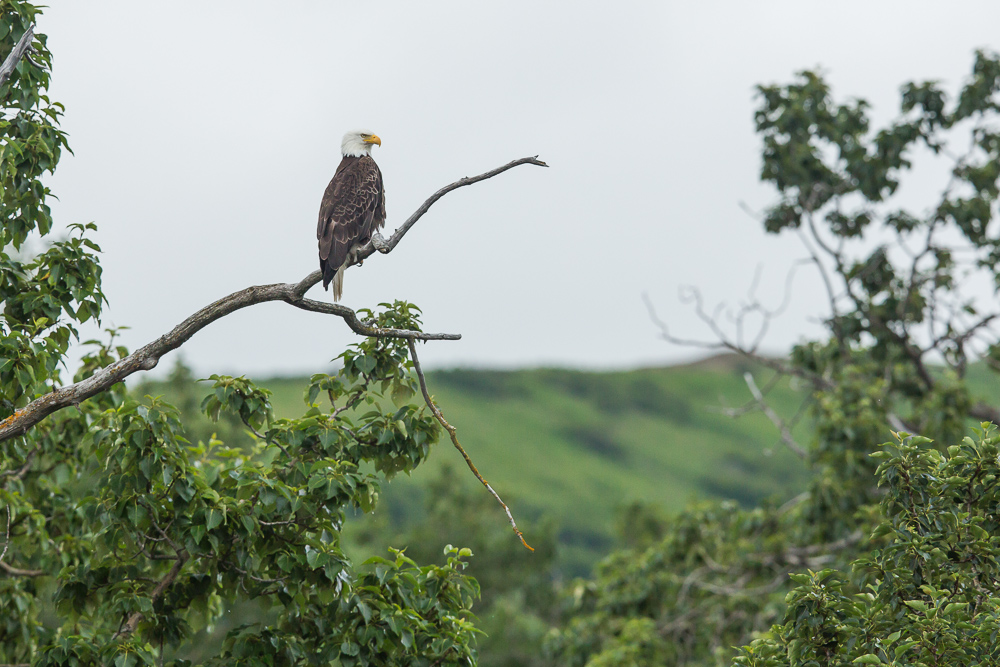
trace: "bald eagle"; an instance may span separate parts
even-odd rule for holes
[[[342,160],[326,189],[320,207],[317,231],[320,266],[325,290],[332,281],[334,301],[339,301],[342,295],[344,269],[352,261],[354,252],[369,242],[373,234],[385,224],[385,197],[381,172],[370,154],[373,145],[381,145],[380,137],[364,129],[345,133],[342,142]]]

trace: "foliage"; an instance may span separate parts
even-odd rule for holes
[[[923,665],[988,665],[1000,661],[1000,645],[995,641],[1000,628],[1000,592],[996,534],[1000,528],[995,511],[1000,500],[998,454],[999,437],[993,425],[984,423],[975,440],[969,437],[943,454],[926,438],[905,436],[872,455],[881,461],[878,472],[884,494],[873,536],[880,546],[854,562],[852,572],[839,572],[831,569],[791,575],[796,586],[789,592],[783,622],[742,650],[734,664],[749,667],[776,667],[783,665],[869,664],[898,666]]]
[[[49,241],[45,250],[32,255],[25,244],[32,231],[44,236],[52,231],[52,218],[46,201],[50,190],[41,182],[44,174],[53,172],[63,149],[68,149],[66,135],[56,126],[63,109],[59,103],[51,102],[45,91],[49,84],[48,66],[52,60],[43,35],[38,35],[33,45],[38,52],[31,57],[41,68],[23,58],[9,79],[0,88],[3,110],[0,116],[0,211],[4,224],[0,230],[0,297],[4,303],[0,326],[0,416],[7,417],[34,395],[59,382],[60,362],[77,330],[76,326],[100,315],[104,300],[100,282],[101,271],[95,255],[100,249],[86,236],[95,229],[93,225],[71,224],[69,238]],[[0,13],[0,53],[7,55],[34,20],[37,10],[27,3],[3,1]]]
[[[399,550],[357,569],[341,548],[341,532],[347,511],[374,512],[384,479],[424,463],[440,429],[428,411],[407,402],[417,388],[405,341],[369,337],[340,354],[341,372],[311,378],[304,416],[274,419],[269,394],[246,379],[215,375],[202,409],[214,419],[229,414],[254,435],[235,446],[212,436],[188,441],[176,409],[159,398],[130,396],[120,384],[72,409],[59,411],[23,435],[0,442],[0,663],[48,665],[185,665],[197,649],[193,640],[226,614],[254,600],[267,622],[246,623],[229,631],[221,651],[203,664],[445,665],[476,662],[471,609],[479,586],[464,573],[471,551],[447,547],[443,564],[420,566]],[[67,140],[55,125],[62,108],[44,95],[51,59],[39,34],[32,62],[24,58],[0,93],[5,106],[0,125],[0,179],[3,183],[0,268],[3,314],[0,322],[2,417],[61,384],[65,354],[79,324],[99,317],[104,300],[92,224],[72,226],[68,239],[54,239],[42,174],[53,170]],[[8,51],[39,13],[24,1],[0,1],[0,49]],[[398,301],[364,314],[383,326],[419,330],[419,309]],[[75,379],[82,379],[128,354],[111,340],[92,344]],[[33,256],[26,251],[35,238],[46,248]]]
[[[770,422],[760,413],[735,421],[714,407],[722,396],[731,406],[743,402],[746,389],[742,373],[767,374],[765,366],[729,355],[690,365],[627,371],[598,372],[548,369],[489,370],[471,369],[426,371],[428,386],[463,440],[474,447],[473,459],[514,511],[518,524],[539,512],[551,517],[559,528],[555,566],[561,577],[584,576],[619,541],[617,510],[629,503],[655,504],[670,512],[680,511],[692,497],[731,499],[750,509],[772,494],[796,494],[810,477],[803,462],[782,448]],[[420,562],[429,562],[423,554],[440,555],[440,548],[449,541],[473,548],[478,579],[486,575],[486,550],[460,536],[443,534],[444,528],[424,523],[422,490],[433,496],[444,467],[462,462],[457,453],[446,447],[401,482],[384,486],[378,515],[393,517],[385,532],[412,536],[417,522],[441,537],[415,556],[412,542],[387,540],[383,544],[411,544],[407,553]],[[198,411],[203,392],[184,368],[174,368],[169,379],[131,388],[135,396],[160,395],[179,408],[188,438],[207,440],[214,433],[230,446],[243,446],[249,439],[238,417],[213,423]],[[273,393],[269,398],[278,417],[298,416],[306,377],[253,378]],[[802,396],[786,381],[768,394],[776,410],[794,412]],[[465,501],[484,508],[482,521],[503,523],[502,509],[487,499],[472,501],[483,493],[464,489]],[[626,455],[612,458],[578,440],[576,435],[609,441]],[[792,431],[801,439],[809,438],[809,424],[804,420]],[[538,534],[538,527],[524,532],[533,546]],[[460,532],[465,520],[456,520],[448,528]],[[539,556],[530,559],[542,571],[547,567]],[[692,442],[710,442],[712,447],[691,447]]]
[[[971,76],[953,103],[935,82],[903,85],[900,117],[873,131],[864,100],[836,103],[821,75],[805,71],[790,85],[761,86],[756,124],[763,141],[762,179],[775,185],[779,198],[762,219],[767,231],[798,233],[828,291],[827,338],[797,345],[789,363],[770,362],[806,389],[805,403],[815,434],[806,451],[814,474],[805,491],[782,505],[748,510],[720,503],[696,505],[665,523],[640,512],[636,547],[608,557],[593,578],[569,587],[563,626],[552,631],[547,648],[558,664],[728,664],[734,650],[774,624],[774,629],[741,653],[741,665],[901,664],[992,664],[996,632],[995,541],[992,537],[996,438],[990,434],[944,451],[944,445],[960,441],[971,421],[1000,421],[998,407],[974,400],[967,378],[970,358],[1000,359],[995,323],[1000,312],[985,309],[967,295],[967,285],[986,281],[1000,289],[1000,236],[990,227],[1000,189],[1000,57],[978,51]],[[897,192],[918,151],[951,161],[951,177],[926,213],[902,207]],[[878,448],[889,428],[918,434],[885,451]],[[757,351],[725,338],[718,344],[755,359]]]
[[[574,582],[565,595],[566,619],[550,636],[546,648],[558,664],[577,665],[634,664],[709,664],[713,654],[722,654],[756,629],[778,620],[782,608],[778,592],[786,582],[786,571],[816,557],[810,549],[793,546],[802,543],[800,521],[795,512],[782,512],[773,505],[747,511],[728,501],[695,503],[664,525],[664,537],[647,547],[616,552],[600,563],[592,580]]]
[[[470,546],[477,556],[468,569],[481,586],[481,604],[477,606],[478,626],[484,633],[479,642],[479,664],[489,667],[544,665],[541,647],[545,633],[553,620],[556,531],[551,521],[522,521],[519,515],[519,523],[531,538],[534,551],[530,552],[511,536],[510,527],[494,500],[477,486],[463,483],[463,479],[449,466],[444,466],[430,484],[425,495],[423,517],[407,516],[405,522],[367,522],[362,537],[366,547],[382,550],[386,544],[406,545],[407,554],[422,562],[432,562],[440,557],[440,546],[452,538]]]

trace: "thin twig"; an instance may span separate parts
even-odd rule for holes
[[[708,406],[708,409],[720,412],[728,417],[736,419],[753,412],[760,410],[760,403],[754,397],[741,406],[733,408]],[[761,390],[761,395],[766,396],[775,388],[784,377],[781,373],[775,373],[765,386]]]
[[[497,493],[479,472],[469,456],[458,440],[456,429],[446,421],[443,415],[431,398],[428,391],[423,373],[417,355],[414,340],[407,340],[414,367],[425,402],[437,420],[449,434],[452,442],[464,458],[469,468],[476,477],[486,488],[503,508],[514,531],[524,546],[530,550],[535,551],[525,540],[522,533],[518,528],[510,510]]]
[[[700,294],[696,289],[691,288],[681,296],[683,301],[696,303],[696,315],[709,325],[720,342],[714,343],[679,338],[671,334],[665,322],[660,319],[648,294],[643,293],[643,299],[652,322],[660,329],[662,338],[673,344],[718,350],[725,349],[761,364],[781,374],[795,376],[807,381],[818,389],[828,389],[832,387],[831,382],[820,375],[742,347],[729,340],[721,330],[715,320],[715,316],[707,314],[704,310]]]
[[[28,570],[17,568],[6,563],[0,562],[0,569],[3,569],[9,576],[30,577],[36,577],[45,575],[47,573],[42,570]]]
[[[391,252],[409,230],[427,211],[433,204],[446,194],[456,189],[488,179],[522,164],[530,164],[543,167],[549,167],[546,163],[537,159],[538,155],[519,159],[485,173],[472,177],[465,177],[440,189],[431,196],[400,226],[384,244],[381,249],[376,248],[375,243],[369,242],[356,253],[355,263],[360,262],[377,251],[384,253]]]
[[[0,565],[2,565],[3,559],[7,553],[10,541],[11,512],[9,502],[6,507],[7,513],[6,529],[4,547],[2,552],[0,552]]]
[[[29,470],[35,457],[40,450],[40,446],[38,446],[29,452],[25,459],[25,461],[21,468],[14,470],[10,470],[0,473],[0,478],[9,477],[14,480],[22,480]],[[4,488],[8,480],[6,480],[0,488]]]
[[[414,331],[372,327],[359,320],[354,310],[340,304],[322,302],[304,298],[304,294],[321,280],[322,272],[316,269],[298,283],[283,283],[250,287],[223,298],[193,314],[165,335],[80,382],[46,393],[0,422],[0,441],[21,435],[50,414],[102,392],[136,372],[155,368],[162,356],[178,348],[199,331],[217,320],[243,308],[270,301],[283,301],[301,309],[341,317],[354,332],[364,336],[427,340],[459,340],[459,334],[430,334]],[[390,252],[408,231],[427,211],[433,203],[452,190],[487,179],[522,164],[547,165],[533,157],[527,157],[474,177],[465,177],[437,191],[398,229],[386,243],[384,252]],[[369,243],[356,254],[353,263],[358,263],[376,251]]]
[[[20,59],[26,55],[31,48],[31,42],[33,38],[33,32],[34,26],[29,26],[0,67],[0,86],[3,85],[14,71]]]
[[[0,554],[0,569],[3,569],[8,575],[12,576],[31,577],[41,576],[46,573],[41,570],[26,570],[15,567],[3,562],[3,560],[9,548],[11,538],[10,533],[12,519],[10,505],[8,504],[6,508],[7,512],[5,539],[3,551]]]
[[[764,396],[756,384],[751,373],[746,371],[743,377],[751,393],[761,409],[765,414],[779,430],[782,440],[786,446],[801,458],[805,459],[809,456],[805,449],[798,444],[793,437],[790,431],[784,422],[770,406],[766,401]]]
[[[148,510],[152,525],[157,529],[163,540],[175,551],[174,564],[163,579],[159,582],[150,594],[150,601],[154,602],[160,598],[168,587],[174,582],[189,557],[188,552],[177,544],[161,526],[153,518],[156,512],[148,503],[141,499],[137,502]],[[127,620],[120,628],[113,639],[132,634],[144,617],[143,612],[137,611],[131,614]],[[173,519],[165,525],[168,529],[173,522]],[[146,535],[147,539],[155,539],[150,536]]]
[[[181,549],[177,554],[174,564],[163,579],[159,582],[150,595],[150,601],[155,602],[160,598],[168,586],[173,583],[188,559],[187,550]],[[144,617],[143,612],[135,611],[128,619],[115,635],[113,639],[130,635],[134,632],[140,622]]]

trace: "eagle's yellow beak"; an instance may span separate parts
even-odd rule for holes
[[[368,137],[364,139],[365,143],[372,144],[376,144],[381,146],[381,141],[378,136],[373,134]]]

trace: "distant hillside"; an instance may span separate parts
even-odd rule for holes
[[[789,497],[800,491],[808,473],[805,466],[779,442],[778,433],[766,417],[756,412],[735,420],[721,412],[722,406],[741,406],[749,397],[742,375],[750,368],[734,359],[721,363],[603,373],[547,369],[505,372],[460,370],[437,372],[428,379],[439,402],[491,484],[513,498],[517,509],[543,510],[556,515],[561,529],[560,542],[570,562],[586,561],[588,553],[608,551],[616,511],[637,500],[676,511],[694,497],[719,497],[753,505],[768,496]],[[801,398],[786,385],[775,389],[769,396],[781,414],[794,415]],[[455,453],[440,449],[434,463],[449,459],[460,463]],[[808,429],[800,426],[795,435],[807,439]],[[413,476],[418,482],[432,470],[422,470]],[[761,385],[770,374],[756,369]]]
[[[553,516],[560,528],[560,560],[566,572],[582,573],[613,545],[616,512],[636,500],[676,511],[693,498],[726,498],[749,506],[771,495],[780,501],[800,492],[808,477],[806,466],[781,443],[777,430],[763,414],[754,411],[736,420],[724,414],[722,408],[743,405],[750,397],[742,375],[750,370],[761,388],[774,374],[731,354],[687,365],[616,372],[587,372],[557,369],[505,371],[458,369],[428,373],[429,388],[482,473],[508,502],[517,517]],[[384,488],[384,515],[398,527],[420,515],[422,491],[445,464],[455,468],[470,486],[477,483],[449,442],[443,439],[432,453],[430,461],[411,476],[399,476]],[[174,380],[141,387],[137,392],[161,394],[191,415],[208,389],[181,371]],[[304,409],[305,378],[271,378],[259,382],[274,392],[273,402],[277,416],[296,416]],[[980,363],[970,368],[969,378],[977,398],[1000,403],[1000,380]],[[786,419],[795,414],[803,398],[785,380],[771,391],[768,402]],[[190,437],[207,439],[215,429],[231,438],[243,428],[233,424],[211,424],[201,417]],[[794,436],[805,445],[811,437],[807,418],[795,427]],[[505,518],[499,506],[491,519],[504,526]]]
[[[613,523],[617,510],[637,500],[676,511],[692,498],[717,497],[751,505],[770,495],[783,500],[800,491],[808,474],[805,465],[781,443],[775,428],[765,416],[757,412],[732,420],[720,408],[738,406],[750,399],[742,374],[749,369],[763,388],[772,373],[734,357],[718,357],[690,365],[616,372],[586,372],[556,369],[505,371],[455,369],[428,373],[429,388],[482,473],[518,514],[525,516],[552,515],[560,527],[561,561],[573,572],[584,570],[614,543]],[[436,446],[429,463],[410,476],[397,477],[384,491],[389,513],[397,521],[405,521],[418,508],[421,490],[442,465],[465,466],[460,456],[445,439]],[[306,378],[263,379],[259,382],[274,392],[273,402],[277,416],[293,416],[302,412]],[[776,410],[787,416],[794,415],[802,399],[784,382],[768,395]],[[186,402],[177,392],[183,384],[160,383],[142,388],[143,393],[161,393],[172,402]],[[795,436],[808,441],[808,425],[799,424]],[[496,522],[506,521],[497,507]],[[465,476],[469,484],[477,483],[471,474]]]

